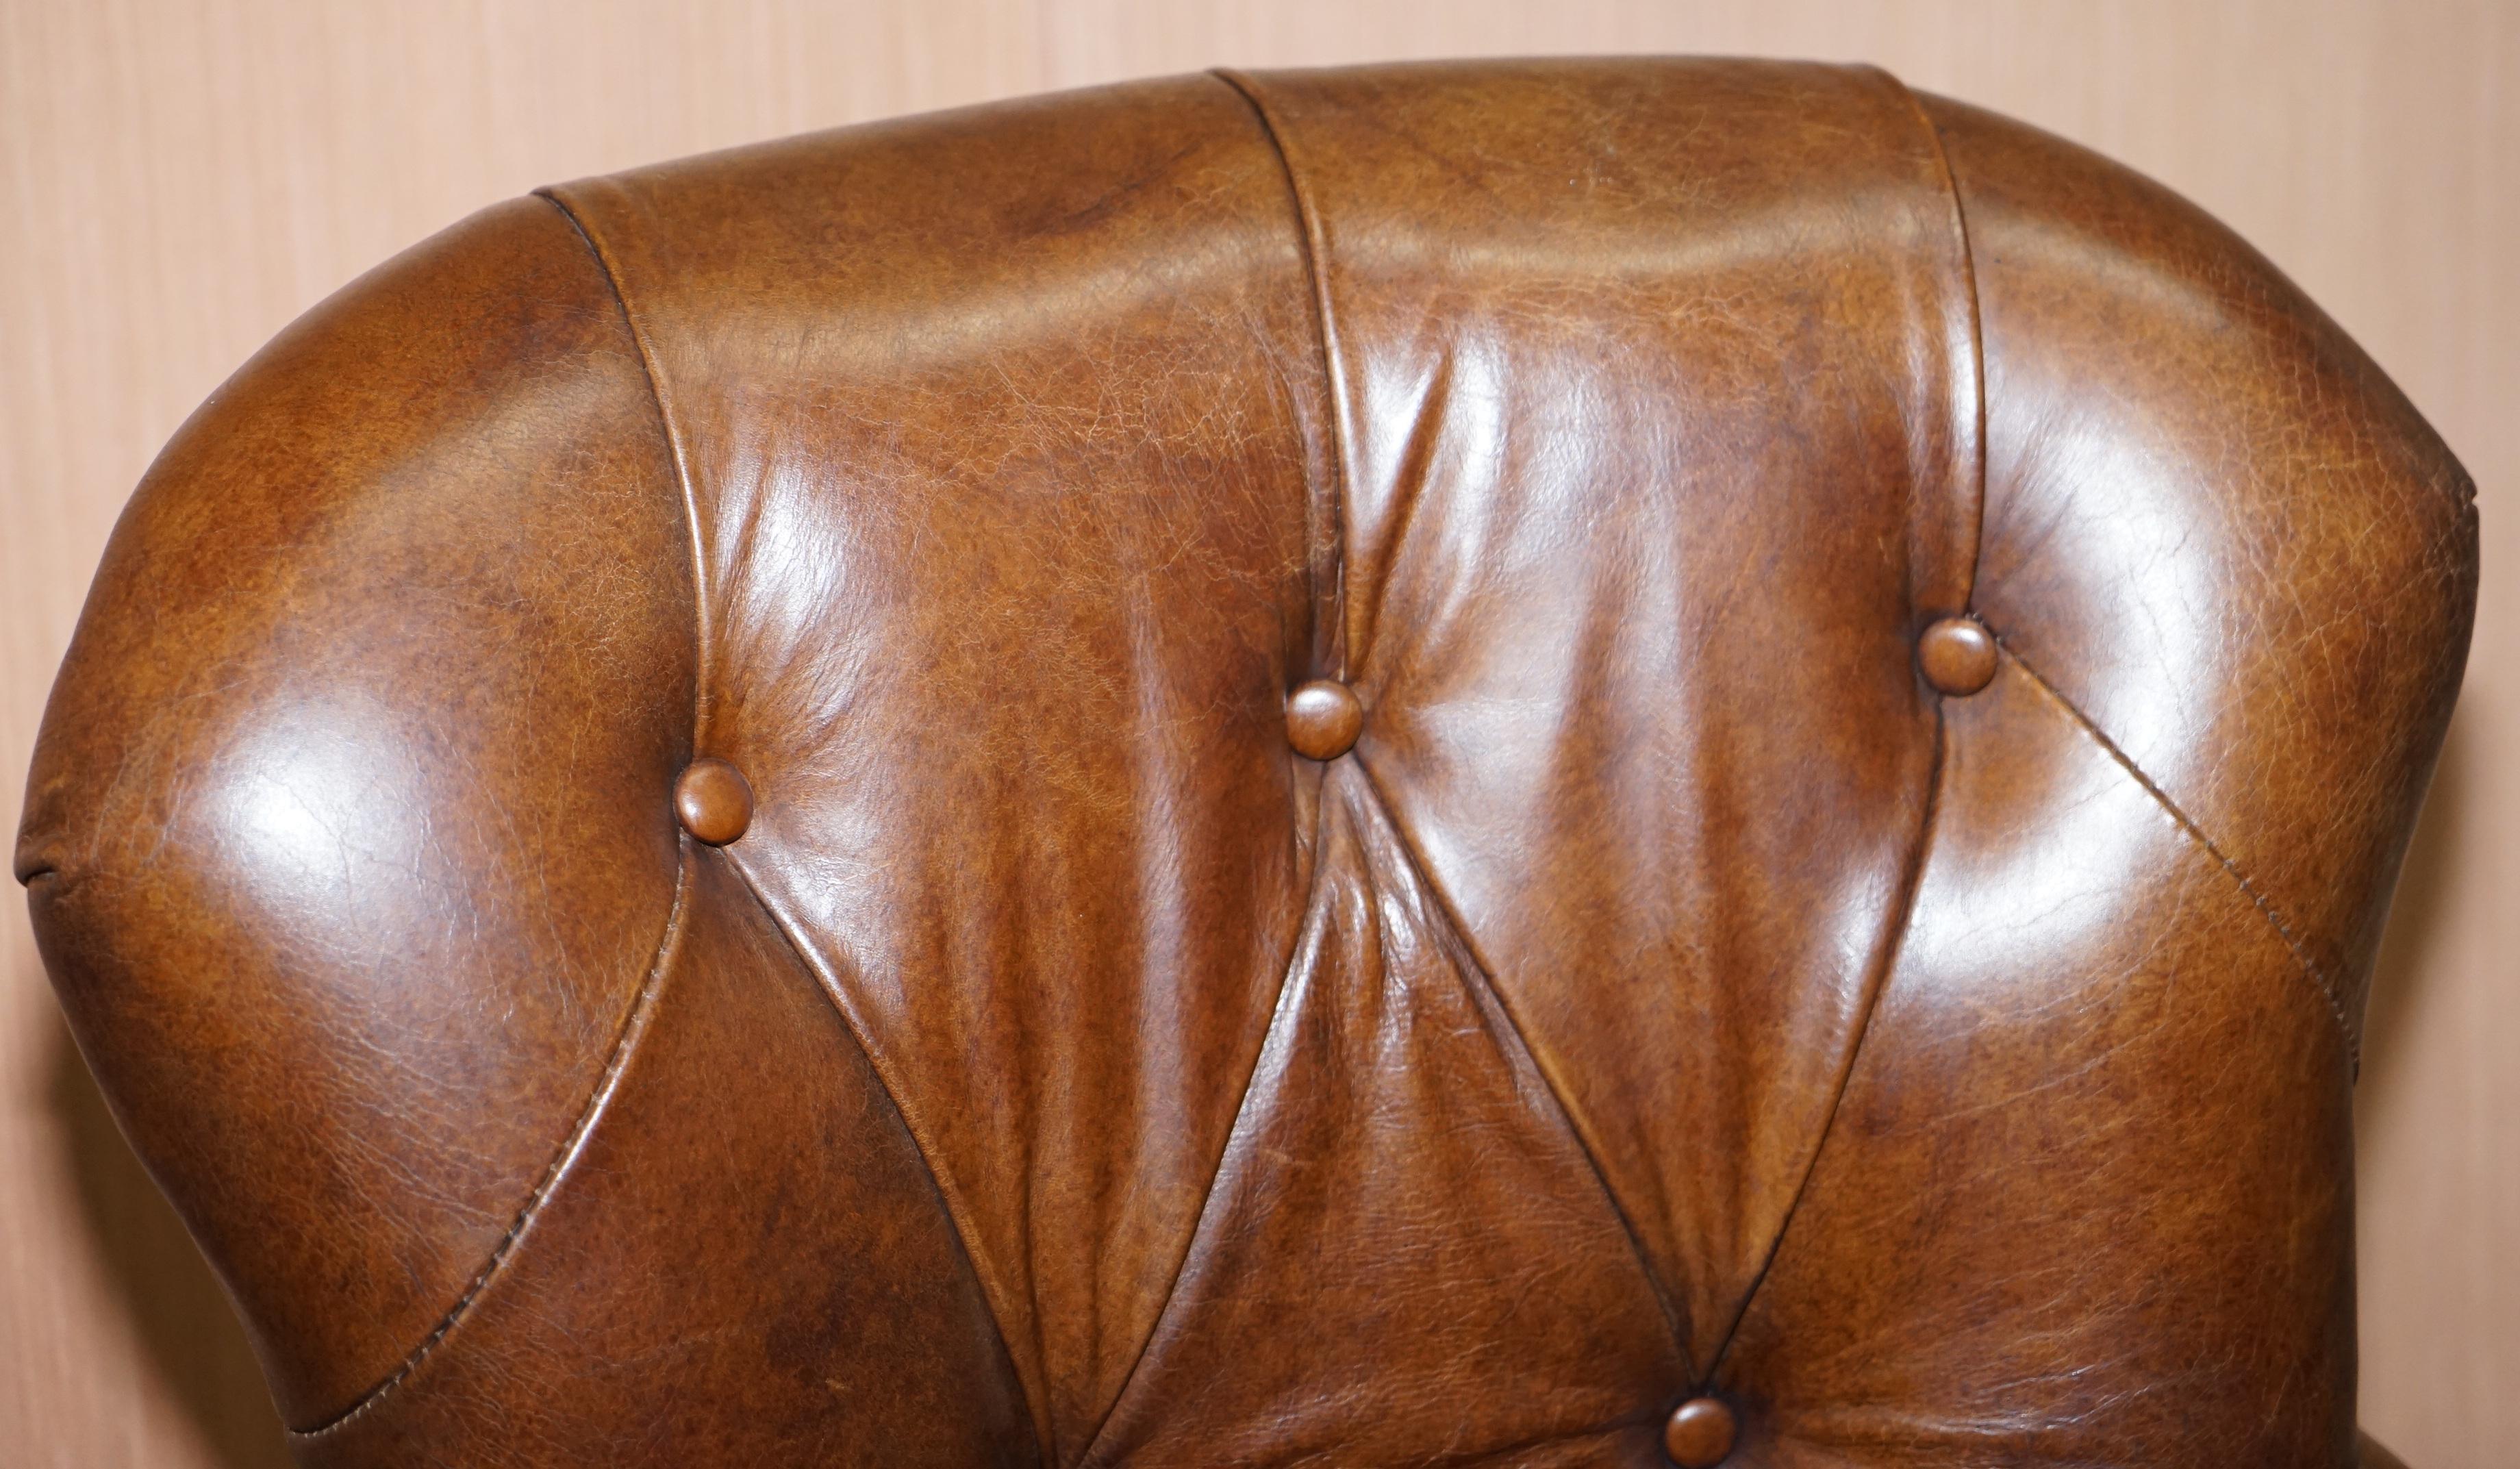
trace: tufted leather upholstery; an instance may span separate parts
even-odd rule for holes
[[[1151,82],[814,136],[572,184],[485,211],[355,283],[265,348],[172,441],[118,526],[45,721],[18,860],[63,1005],[127,1130],[237,1297],[308,1464],[1928,1464],[2345,1465],[2355,1461],[2350,1097],[2365,974],[2464,657],[2477,559],[2472,487],[2397,389],[2272,267],[2185,202],[2084,151],[1862,68],[1621,60],[1420,67]]]

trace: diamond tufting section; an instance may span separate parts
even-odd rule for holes
[[[557,190],[611,264],[677,429],[697,515],[709,669],[698,748],[739,767],[758,798],[747,830],[728,852],[832,987],[938,1178],[1000,1323],[1050,1456],[1071,1459],[1139,1356],[1189,1239],[1285,973],[1308,881],[1298,811],[1315,779],[1288,756],[1282,701],[1310,640],[1308,510],[1323,391],[1299,244],[1282,174],[1241,99],[1213,79],[1192,77],[779,144]],[[991,240],[989,249],[937,250],[938,238]]]
[[[1264,1462],[1470,1463],[1557,1444],[1598,1455],[1612,1438],[1649,1445],[1664,1402],[1688,1381],[1669,1321],[1597,1174],[1354,762],[1341,762],[1325,781],[1317,881],[1291,974],[1185,1269],[1143,1361],[1087,1462],[1092,1465]],[[1253,1355],[1247,1347],[1262,1337],[1304,1340],[1306,1353]],[[1484,1392],[1481,1385],[1510,1379],[1513,1394]]]
[[[2354,1434],[2350,1320],[2350,1107],[2345,1042],[2285,946],[2209,852],[2039,683],[2008,659],[1984,693],[1949,704],[1950,763],[1914,915],[1812,1182],[1720,1373],[1725,1385],[1759,1402],[1760,1462],[1780,1468],[2125,1463],[2341,1464]]]
[[[1672,1297],[1691,1360],[1710,1361],[1771,1249],[1825,1122],[1898,919],[1927,810],[1936,726],[1910,648],[1922,618],[1964,605],[1975,516],[1975,379],[1964,249],[1934,139],[1906,92],[1877,72],[1820,67],[1553,63],[1248,78],[1305,201],[1332,345],[1344,509],[1343,620],[1349,680],[1372,711],[1358,749],[1390,792],[1393,818],[1577,1122]]]

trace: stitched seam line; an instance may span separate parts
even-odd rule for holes
[[[1946,767],[1950,758],[1949,734],[1937,701],[1932,771],[1927,784],[1926,806],[1912,854],[1903,873],[1898,912],[1867,977],[1861,1014],[1832,1088],[1830,1105],[1766,1256],[1720,1341],[1704,1377],[1707,1384],[1713,1383],[1758,1293],[1776,1264],[1792,1222],[1807,1194],[1838,1117],[1870,1026],[1913,922],[1924,871],[1932,852],[1942,808]]]
[[[2149,795],[2162,810],[2224,869],[2280,938],[2334,1018],[2347,1048],[2350,1077],[2359,1077],[2361,1039],[2350,1021],[2340,993],[2313,959],[2285,920],[2248,875],[2115,741],[1997,633],[1998,645],[2023,673]]]
[[[1967,301],[1975,416],[1971,430],[1975,504],[1962,606],[1972,605],[1983,553],[1987,498],[1988,431],[1985,350],[1981,297],[1965,205],[1942,133],[1912,89],[1886,69],[1880,72],[1903,96],[1931,145],[1945,188],[1961,258],[1961,273]]]
[[[1438,1454],[1409,1460],[1410,1469],[1504,1469],[1504,1465],[1518,1469],[1529,1462],[1527,1455],[1536,1448],[1566,1447],[1616,1436],[1642,1429],[1663,1416],[1661,1407],[1627,1413],[1591,1427],[1542,1435],[1472,1452],[1466,1456]],[[1326,1458],[1323,1450],[1305,1448],[1291,1456],[1238,1463],[1235,1469],[1320,1469],[1325,1463],[1335,1465],[1340,1461]]]
[[[1333,480],[1330,490],[1330,538],[1333,566],[1329,602],[1334,677],[1348,681],[1349,648],[1346,625],[1346,504],[1353,434],[1334,316],[1328,283],[1326,236],[1311,192],[1291,157],[1281,127],[1255,81],[1240,71],[1219,67],[1210,73],[1239,94],[1254,112],[1266,140],[1278,159],[1298,215],[1300,242],[1313,296],[1319,349],[1322,355],[1333,444]]]
[[[1508,1444],[1476,1450],[1464,1456],[1435,1455],[1411,1461],[1412,1469],[1519,1469],[1530,1462],[1527,1456],[1535,1449],[1568,1447],[1638,1431],[1663,1416],[1660,1405],[1627,1413],[1593,1426],[1567,1431],[1542,1434]],[[1303,1458],[1277,1461],[1286,1469],[1322,1462],[1318,1457],[1309,1455]]]
[[[1036,1429],[1038,1462],[1053,1463],[1047,1404],[1034,1402],[1021,1367],[1014,1358],[1003,1316],[980,1269],[981,1255],[973,1246],[975,1231],[967,1221],[967,1210],[935,1162],[938,1151],[908,1105],[883,1053],[874,1044],[837,981],[801,938],[799,927],[763,889],[743,862],[729,850],[729,865],[762,912],[827,997],[907,1132],[979,1288],[982,1300]]]
[[[1243,1129],[1260,1069],[1268,1054],[1268,1041],[1285,1017],[1292,977],[1305,953],[1305,937],[1310,933],[1321,891],[1323,839],[1327,826],[1328,781],[1325,776],[1315,814],[1314,857],[1299,926],[1271,1009],[1271,1018],[1242,1086],[1237,1106],[1193,1224],[1148,1332],[1110,1402],[1088,1435],[1075,1462],[1090,1464],[1107,1427],[1134,1385],[1154,1342],[1173,1310],[1182,1280],[1201,1239],[1206,1236],[1224,1168]]]
[[[695,674],[693,748],[704,751],[712,705],[714,670],[711,601],[697,490],[685,441],[662,370],[641,313],[634,309],[621,284],[621,273],[611,253],[574,209],[551,187],[534,193],[561,212],[589,249],[620,312],[645,377],[673,467],[685,515],[695,601]]]
[[[1350,752],[1366,787],[1414,876],[1434,903],[1466,964],[1467,977],[1484,988],[1515,1045],[1548,1094],[1565,1132],[1591,1169],[1613,1215],[1628,1239],[1640,1269],[1656,1297],[1683,1366],[1693,1369],[1683,1317],[1667,1283],[1661,1278],[1638,1231],[1591,1143],[1575,1120],[1572,1108],[1533,1050],[1524,1027],[1476,948],[1447,893],[1434,877],[1377,778],[1358,753]]]
[[[579,1155],[613,1095],[631,1058],[650,1026],[657,997],[678,951],[696,858],[687,837],[683,837],[673,899],[663,930],[638,993],[589,1098],[488,1258],[433,1328],[391,1372],[338,1414],[308,1429],[290,1429],[291,1438],[312,1440],[334,1432],[369,1412],[411,1376],[462,1321],[527,1234],[557,1185]]]
[[[2318,992],[2338,1024],[2347,1046],[2350,1071],[2359,1076],[2361,1039],[2349,1020],[2339,989],[2324,975],[2280,914],[2237,864],[2107,735],[1998,634],[1999,645],[2048,697],[2056,703],[2173,818],[2177,824],[2222,866],[2274,930]],[[1976,530],[1971,552],[1968,602],[1972,603],[1984,548],[1987,500],[1987,422],[1986,362],[1981,295],[1965,205],[1941,131],[1912,91],[1885,70],[1881,74],[1902,92],[1930,139],[1948,190],[1965,267],[1976,384]]]

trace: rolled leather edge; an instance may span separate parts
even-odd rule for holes
[[[286,1419],[302,1427],[341,1412],[417,1352],[475,1285],[587,1104],[667,924],[679,847],[668,793],[690,751],[694,635],[687,538],[654,405],[616,303],[583,242],[551,204],[526,199],[489,208],[361,278],[277,337],[192,416],[145,478],[112,536],[39,733],[17,861],[43,957],[76,1039],[123,1130],[238,1303]]]
[[[2474,612],[2479,556],[2473,483],[2439,437],[2364,351],[2256,250],[2202,210],[2137,172],[2044,132],[1965,105],[1926,96],[1959,193],[1977,287],[1986,378],[1987,486],[1975,606],[2007,651],[2067,701],[2210,850],[2278,932],[2358,1053],[2367,982],[2394,881],[2456,697]]]

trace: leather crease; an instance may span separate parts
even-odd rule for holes
[[[1983,547],[1987,498],[1987,447],[1986,354],[1976,263],[1964,201],[1942,135],[1912,91],[1886,69],[1880,74],[1905,100],[1931,147],[1951,209],[1952,225],[1960,256],[1960,283],[1964,290],[1967,312],[1971,385],[1967,481],[1973,497],[1966,554],[1960,559],[1963,578],[1961,607],[1973,607]]]
[[[1758,1271],[1744,1293],[1698,1386],[1712,1384],[1751,1304],[1777,1259],[1828,1142],[1874,1014],[1912,923],[1924,870],[1931,855],[1950,751],[1948,730],[1937,703],[1935,744],[1919,831],[1902,878],[1894,916],[1865,981],[1860,1013],[1831,1089],[1830,1102],[1788,1204]]]
[[[662,370],[640,312],[634,308],[622,287],[615,260],[580,215],[551,186],[534,192],[561,213],[586,245],[618,308],[635,346],[675,470],[687,527],[696,620],[695,705],[693,720],[693,745],[696,752],[706,752],[714,691],[713,619],[698,495],[683,435]]]
[[[918,1151],[922,1168],[940,1199],[957,1243],[981,1284],[980,1292],[1003,1350],[1014,1361],[1004,1313],[983,1265],[984,1257],[975,1250],[968,1203],[961,1198],[945,1173],[935,1166],[936,1146],[913,1109],[905,1105],[896,1066],[871,1039],[870,1032],[848,1002],[846,990],[800,937],[798,921],[768,896],[746,865],[730,853],[730,866],[837,1012],[853,1043],[865,1057]],[[1038,1401],[1018,1369],[1012,1372],[1035,1427],[1040,1462],[1054,1463],[1051,1447],[1053,1440],[1047,1402]]]
[[[1416,841],[1400,819],[1386,789],[1361,755],[1352,755],[1368,790],[1417,879],[1434,901],[1462,959],[1463,971],[1483,987],[1505,1022],[1512,1043],[1547,1088],[1552,1109],[1594,1176],[1654,1295],[1683,1364],[1688,1364],[1688,1334],[1673,1291],[1657,1272],[1629,1215],[1610,1183],[1594,1148],[1575,1122],[1571,1107],[1534,1051],[1502,988],[1496,984],[1448,893],[1435,878]]]
[[[730,851],[729,867],[832,1006],[853,1044],[868,1060],[870,1067],[919,1153],[922,1166],[967,1264],[972,1265],[977,1278],[977,1262],[965,1213],[946,1188],[944,1178],[934,1165],[932,1145],[903,1102],[882,1058],[846,1003],[843,989],[817,959],[812,948],[800,941],[795,922],[767,897],[746,865]],[[1046,1404],[1035,1403],[1020,1372],[1010,1371],[1035,1424],[1040,1462],[1052,1463]],[[1005,1322],[989,1291],[980,1292],[1002,1351],[1013,1361]]]
[[[1243,1130],[1260,1071],[1272,1049],[1265,1036],[1240,1086],[1233,1122],[1227,1129],[1205,1187],[1196,1217],[1171,1269],[1163,1298],[1115,1392],[1087,1435],[1074,1462],[1090,1465],[1111,1420],[1142,1372],[1149,1352],[1172,1314],[1183,1276],[1208,1227],[1217,1204],[1217,1189],[1235,1141]],[[1316,801],[1311,865],[1297,938],[1289,953],[1271,1008],[1267,1037],[1290,1020],[1285,1011],[1295,969],[1308,959],[1303,936],[1311,932],[1324,865],[1320,858],[1329,803],[1325,795]]]
[[[1332,467],[1324,531],[1308,529],[1308,539],[1318,534],[1327,544],[1331,575],[1327,599],[1328,622],[1323,624],[1323,589],[1315,586],[1317,628],[1328,626],[1327,643],[1317,629],[1315,643],[1327,664],[1327,677],[1349,681],[1346,578],[1345,488],[1355,475],[1351,460],[1354,435],[1349,418],[1349,398],[1326,270],[1327,247],[1319,213],[1310,193],[1285,145],[1283,134],[1255,82],[1238,70],[1217,67],[1210,73],[1238,94],[1252,111],[1284,177],[1300,223],[1300,239],[1310,285],[1333,439]]]

